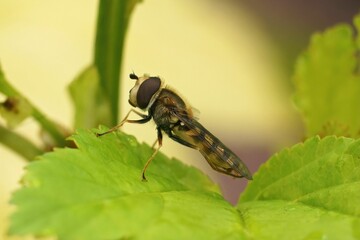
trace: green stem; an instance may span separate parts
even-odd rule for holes
[[[99,73],[101,86],[104,92],[104,95],[107,96],[111,106],[111,124],[116,125],[118,121],[119,107],[119,79],[122,61],[123,49],[126,31],[128,24],[130,15],[134,7],[138,0],[100,0],[99,7],[94,57],[94,61]]]
[[[66,142],[64,134],[58,128],[56,123],[50,120],[37,108],[29,101],[27,99],[27,101],[30,105],[32,109],[32,115],[38,122],[42,127],[45,130],[51,135],[54,140],[56,144],[56,146],[65,146]],[[0,92],[1,92],[8,97],[18,97],[26,99],[24,98],[22,94],[20,94],[6,79],[0,67]]]
[[[55,141],[56,142],[56,146],[61,147],[66,146],[66,137],[59,129],[58,125],[50,120],[42,113],[35,107],[33,105],[33,110],[32,115],[40,124],[44,130],[50,134]]]
[[[37,156],[43,153],[43,151],[38,148],[32,143],[28,140],[14,132],[8,129],[1,126],[0,127],[0,142],[2,143],[26,159],[30,161],[34,160],[36,156]]]

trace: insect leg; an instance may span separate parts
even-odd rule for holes
[[[162,133],[160,128],[157,128],[157,133],[158,137],[157,142],[158,142],[158,146],[154,151],[150,158],[149,158],[144,166],[143,170],[142,171],[142,179],[143,181],[147,181],[145,175],[146,170],[150,163],[156,155],[160,148],[161,148],[162,144]],[[156,145],[156,142],[155,143]]]
[[[140,124],[148,122],[150,119],[151,121],[151,117],[150,115],[146,115],[139,112],[133,109],[131,109],[126,115],[122,121],[117,125],[107,131],[102,133],[98,133],[96,134],[98,137],[112,132],[115,131],[124,125],[126,122],[131,123],[138,123]],[[132,120],[128,120],[128,118],[131,112],[133,112],[142,117],[142,119]]]
[[[153,151],[155,147],[158,142],[158,139],[156,139],[156,140],[152,145],[152,146]]]

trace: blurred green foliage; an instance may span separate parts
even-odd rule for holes
[[[295,67],[295,72],[294,76],[296,92],[294,97],[295,103],[303,116],[307,131],[306,133],[307,137],[319,134],[321,136],[332,135],[354,137],[360,137],[360,81],[359,68],[360,64],[358,55],[360,38],[358,33],[360,30],[360,17],[356,17],[354,21],[357,30],[357,34],[354,33],[352,26],[345,24],[339,25],[327,30],[323,33],[317,33],[312,36],[310,45],[306,51],[299,57]]]

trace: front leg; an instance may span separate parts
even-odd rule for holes
[[[135,110],[136,109],[131,109],[126,115],[123,120],[119,124],[105,132],[96,134],[98,137],[112,132],[115,131],[124,125],[126,122],[131,123],[135,123],[142,124],[147,122],[151,120],[152,116],[150,115],[146,115]],[[132,120],[128,120],[128,118],[131,112],[133,112],[142,117],[142,119]]]

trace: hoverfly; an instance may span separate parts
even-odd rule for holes
[[[188,147],[199,150],[212,168],[217,171],[237,178],[245,177],[250,180],[252,179],[251,173],[239,157],[238,157],[194,118],[192,108],[174,91],[166,85],[163,80],[158,77],[154,77],[147,75],[139,77],[133,73],[129,75],[130,79],[136,80],[135,86],[129,91],[129,104],[136,108],[137,107],[144,111],[148,111],[148,115],[141,113],[134,109],[130,110],[120,124],[103,133],[97,134],[99,136],[112,132],[116,130],[126,123],[134,123],[143,124],[153,119],[157,126],[157,139],[153,146],[158,145],[151,156],[147,161],[142,171],[142,179],[146,181],[145,172],[150,163],[158,152],[162,145],[163,132],[167,134],[170,138],[179,143]],[[127,119],[132,111],[141,117],[141,119],[133,120]]]

